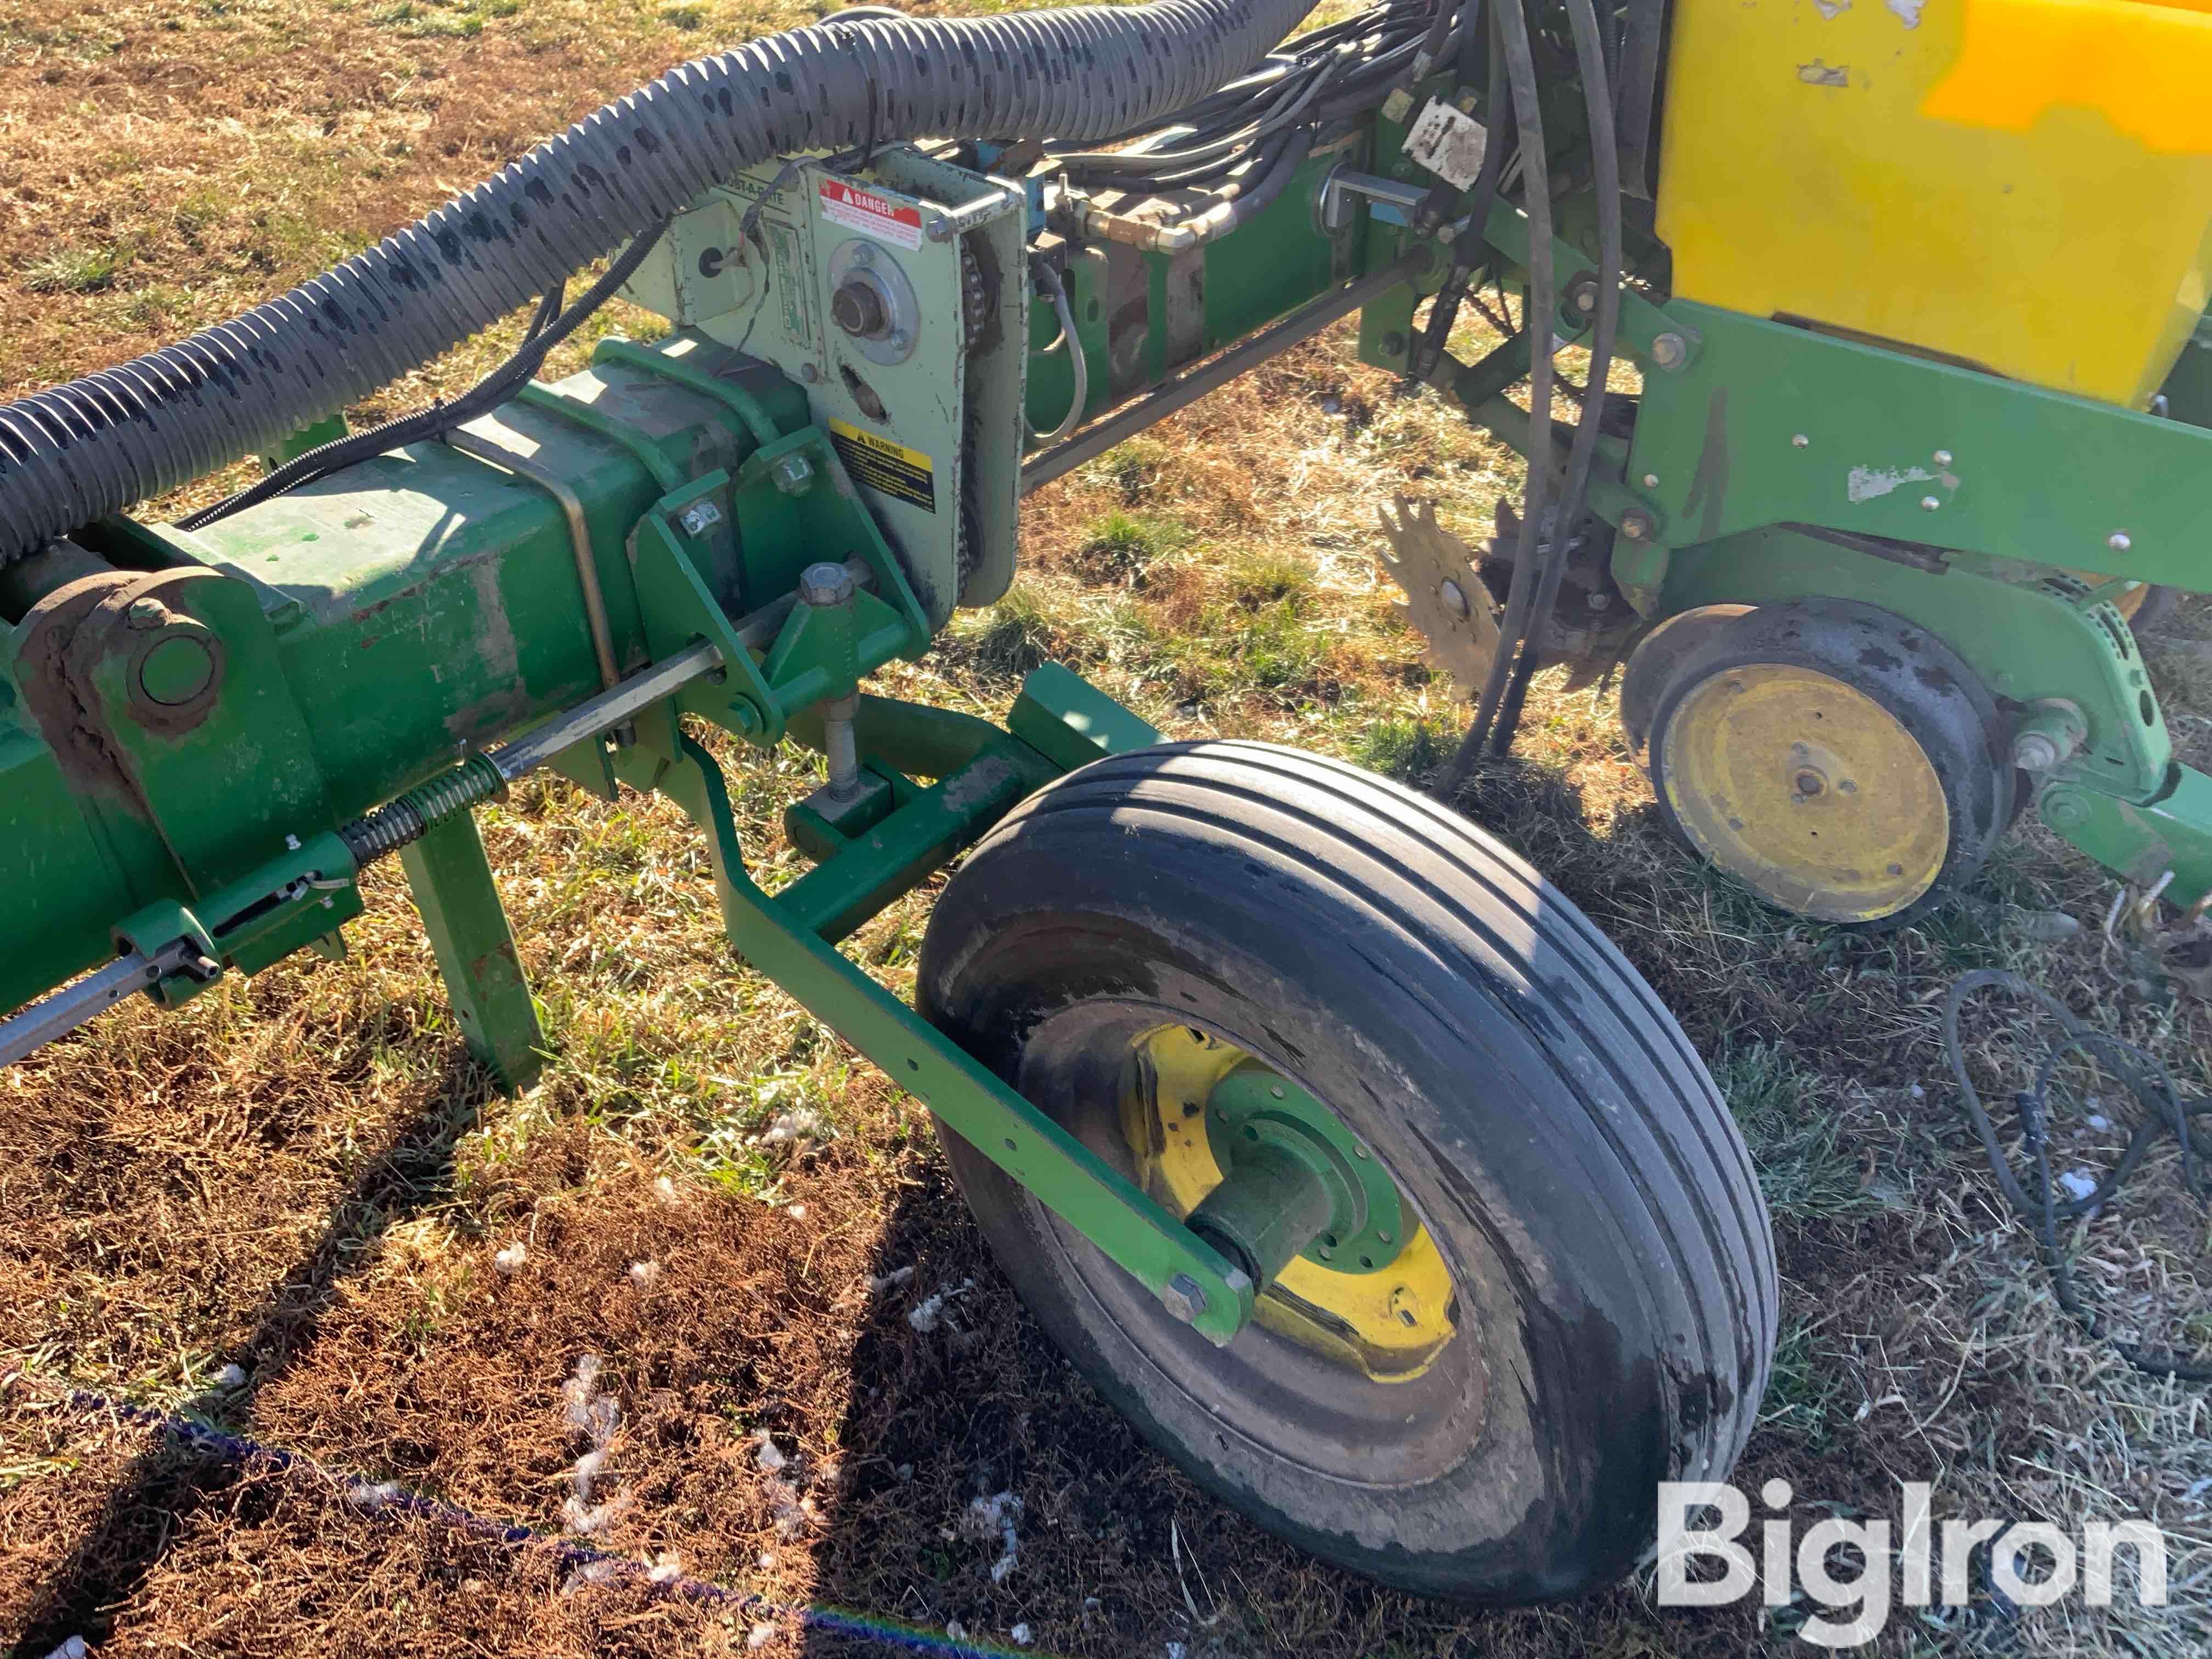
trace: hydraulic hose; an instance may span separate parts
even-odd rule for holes
[[[930,137],[1106,139],[1171,113],[1255,67],[1303,15],[1312,0],[1159,0],[1134,7],[1091,6],[962,20],[865,17],[787,31],[686,64],[592,114],[475,188],[325,274],[234,319],[126,364],[0,407],[0,564],[9,563],[82,526],[263,450],[434,358],[741,170],[780,156]]]

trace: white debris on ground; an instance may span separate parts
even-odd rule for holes
[[[641,1288],[647,1287],[658,1279],[662,1270],[661,1266],[657,1261],[648,1259],[633,1262],[629,1268],[629,1276],[635,1285]]]
[[[619,1574],[622,1564],[611,1558],[586,1563],[571,1572],[562,1584],[561,1592],[563,1595],[571,1595],[586,1587],[609,1583]]]
[[[2094,1176],[2086,1170],[2070,1170],[2060,1172],[2057,1178],[2073,1200],[2078,1201],[2087,1198],[2095,1191],[2098,1182]]]
[[[374,1483],[356,1480],[349,1483],[343,1491],[346,1500],[358,1507],[376,1511],[401,1496],[402,1489],[395,1480]]]
[[[805,1203],[794,1203],[786,1207],[786,1212],[792,1219],[802,1221],[806,1218],[807,1211]]]
[[[1026,1622],[1014,1624],[1009,1633],[1011,1640],[1018,1646],[1026,1647],[1031,1644],[1034,1639],[1031,1628]]]
[[[961,1328],[952,1315],[951,1303],[974,1289],[974,1279],[964,1279],[957,1286],[941,1289],[915,1305],[908,1313],[908,1322],[917,1333],[927,1334],[936,1329],[941,1322],[955,1330]]]
[[[915,1269],[911,1263],[879,1275],[869,1274],[866,1281],[869,1293],[872,1296],[879,1296],[889,1291],[902,1287],[912,1280]]]
[[[798,1146],[821,1136],[822,1126],[818,1115],[810,1109],[801,1109],[780,1114],[759,1136],[759,1144],[764,1146]]]
[[[2111,1121],[2103,1115],[2093,1113],[2086,1120],[2087,1127],[2092,1130],[2105,1131],[2111,1127]]]
[[[1188,1650],[1186,1644],[1181,1642],[1170,1641],[1164,1644],[1164,1659],[1187,1659]]]
[[[948,1638],[956,1643],[967,1641],[968,1632],[963,1624],[957,1619],[948,1622],[945,1628]]]
[[[493,1259],[495,1268],[501,1273],[512,1274],[519,1271],[526,1263],[528,1255],[524,1243],[519,1240],[496,1252]]]
[[[771,1552],[762,1552],[757,1559],[757,1566],[763,1571],[774,1570],[777,1564],[777,1557]]]
[[[1925,1091],[1922,1085],[1916,1083],[1910,1085],[1907,1092],[1911,1099],[1917,1100],[1924,1098]]]
[[[570,1533],[588,1536],[602,1532],[629,1506],[630,1495],[620,1486],[611,1498],[594,1504],[593,1491],[608,1462],[608,1448],[620,1425],[620,1405],[614,1396],[596,1393],[603,1363],[596,1354],[580,1355],[575,1374],[562,1385],[564,1419],[570,1429],[590,1443],[570,1470],[571,1492],[563,1504],[563,1523]],[[568,1583],[599,1582],[593,1578],[573,1575]]]
[[[216,1375],[213,1380],[216,1388],[227,1391],[234,1391],[244,1387],[247,1380],[247,1373],[240,1365],[234,1363],[225,1364]]]
[[[80,1635],[72,1635],[48,1654],[46,1659],[87,1659],[88,1650],[85,1639]]]
[[[798,1482],[805,1477],[797,1464],[777,1447],[769,1431],[760,1432],[754,1461],[764,1475],[763,1486],[778,1536],[788,1539],[799,1535],[814,1519],[817,1510],[813,1499],[800,1493]],[[763,1557],[764,1563],[772,1565],[773,1557]]]
[[[650,1582],[656,1583],[666,1583],[672,1582],[681,1575],[681,1560],[677,1552],[668,1551],[658,1554],[647,1576]]]
[[[774,1641],[779,1633],[778,1626],[772,1623],[760,1622],[752,1626],[746,1637],[746,1647],[750,1650],[757,1650]]]
[[[1018,1559],[1018,1538],[1017,1526],[1024,1510],[1023,1501],[1008,1491],[973,1499],[957,1523],[958,1535],[969,1539],[988,1540],[996,1535],[1003,1548],[989,1571],[994,1583],[1002,1583],[1016,1568]]]
[[[678,1206],[682,1202],[672,1178],[665,1174],[655,1178],[653,1190],[656,1198],[660,1203],[672,1207]]]

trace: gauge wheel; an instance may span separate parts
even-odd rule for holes
[[[1877,607],[1833,599],[1765,606],[1729,623],[1677,666],[1653,716],[1648,766],[1664,822],[1691,848],[1778,908],[1820,921],[1878,931],[1902,925],[1934,907],[1975,872],[2014,814],[2016,770],[1995,752],[1999,718],[1989,692],[1960,656],[1932,633]]]
[[[1633,753],[1644,753],[1656,708],[1682,662],[1697,653],[1731,622],[1751,612],[1753,607],[1746,605],[1712,605],[1680,611],[1664,619],[1643,637],[1631,653],[1621,679],[1618,711]]]
[[[1255,1317],[1224,1348],[1213,1346],[959,1136],[939,1126],[952,1170],[1000,1262],[1040,1323],[1103,1395],[1203,1487],[1261,1526],[1322,1559],[1400,1588],[1481,1604],[1573,1596],[1622,1577],[1653,1550],[1656,1482],[1724,1480],[1755,1419],[1774,1345],[1777,1290],[1771,1230],[1746,1149],[1705,1066],[1652,990],[1578,910],[1518,857],[1425,797],[1348,765],[1265,744],[1206,741],[1103,759],[1039,792],[983,840],[935,907],[921,959],[916,1003],[937,1024],[1161,1205],[1182,1217],[1269,1137],[1297,1136],[1339,1183],[1324,1228],[1261,1290]]]

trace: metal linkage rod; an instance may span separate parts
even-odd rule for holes
[[[179,940],[149,957],[134,951],[0,1023],[0,1066],[11,1064],[71,1031],[125,998],[151,986],[185,964],[197,954],[189,941]]]

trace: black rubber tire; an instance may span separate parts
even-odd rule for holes
[[[1861,602],[1823,598],[1765,605],[1727,624],[1679,664],[1652,719],[1646,768],[1662,816],[1671,833],[1696,855],[1705,855],[1678,816],[1665,781],[1668,727],[1682,702],[1702,683],[1739,666],[1763,664],[1796,665],[1824,673],[1856,689],[1887,710],[1918,743],[1942,783],[1950,822],[1944,859],[1930,884],[1915,900],[1885,915],[1860,921],[1814,918],[1853,931],[1880,933],[1906,925],[1945,902],[1980,866],[2015,817],[2019,773],[2001,749],[2004,726],[1990,691],[1966,661],[1937,635],[1896,614]],[[1777,909],[1795,913],[1761,894]]]
[[[1243,1421],[1276,1422],[1267,1380],[1303,1352],[1255,1325],[1214,1350],[959,1137],[939,1127],[954,1173],[1001,1264],[1040,1322],[1103,1394],[1199,1483],[1261,1525],[1325,1559],[1416,1592],[1492,1606],[1570,1596],[1617,1581],[1651,1552],[1659,1480],[1725,1479],[1755,1420],[1774,1347],[1778,1294],[1771,1229],[1747,1150],[1705,1067],[1656,995],[1593,925],[1521,859],[1425,797],[1353,767],[1272,744],[1205,741],[1102,760],[1039,792],[983,840],[935,906],[921,959],[916,1004],[932,1020],[1125,1172],[1133,1160],[1057,1032],[1124,1018],[1198,1025],[1255,1054],[1327,1103],[1381,1158],[1452,1268],[1459,1334],[1431,1370],[1486,1389],[1479,1429],[1452,1443],[1468,1402],[1434,1389],[1389,1396],[1423,1448],[1420,1478],[1380,1479],[1413,1456],[1387,1438],[1336,1433],[1327,1412],[1255,1435]],[[1370,1479],[1321,1470],[1353,1460]]]
[[[1726,627],[1754,609],[1746,605],[1717,605],[1698,607],[1666,617],[1638,643],[1623,670],[1617,709],[1633,753],[1641,757],[1646,750],[1656,711],[1684,662],[1711,642]]]

